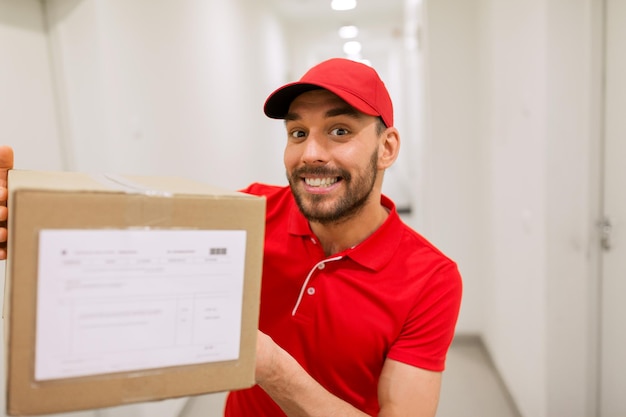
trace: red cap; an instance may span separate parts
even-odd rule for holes
[[[291,102],[299,95],[305,92],[319,88],[325,89],[335,94],[357,110],[368,115],[380,116],[387,127],[393,126],[393,108],[391,99],[383,82],[372,67],[352,60],[341,58],[331,58],[313,67],[303,75],[299,81],[287,84],[273,92],[267,99],[264,106],[264,112],[269,118],[284,119],[288,112]]]

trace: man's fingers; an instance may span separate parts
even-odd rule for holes
[[[0,145],[0,202],[5,202],[7,199],[7,181],[8,171],[13,168],[14,160],[14,155],[13,150],[11,147],[4,145]]]
[[[4,145],[0,145],[0,186],[6,187],[6,178],[8,170],[13,169],[14,159],[14,155],[13,150],[11,147]]]
[[[7,170],[13,168],[14,158],[13,149],[9,146],[4,145],[0,145],[0,169]]]
[[[8,198],[8,191],[7,187],[8,171],[13,168],[14,162],[14,155],[12,147],[0,145],[0,260],[6,259],[7,255],[6,249],[7,245],[6,245],[8,234],[6,223],[8,216],[8,210],[6,206],[6,202]]]
[[[5,260],[7,257],[7,243],[6,245],[8,235],[8,231],[6,227],[0,227],[0,260]]]

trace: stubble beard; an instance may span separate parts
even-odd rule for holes
[[[377,170],[378,154],[375,150],[371,156],[369,165],[364,173],[355,179],[350,173],[342,169],[331,169],[324,167],[303,167],[294,171],[291,176],[287,175],[290,186],[296,202],[300,210],[309,221],[326,225],[342,223],[355,216],[362,210],[372,193],[378,174]],[[333,198],[323,194],[310,194],[300,189],[301,177],[304,174],[326,177],[341,177],[345,191],[343,195],[331,207],[325,208],[324,204],[328,199]]]

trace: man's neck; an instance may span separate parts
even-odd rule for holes
[[[315,222],[310,222],[310,227],[319,240],[327,256],[333,255],[355,246],[362,242],[379,228],[388,217],[389,211],[383,206],[377,203],[377,205],[365,208],[351,218],[330,224],[323,224]]]

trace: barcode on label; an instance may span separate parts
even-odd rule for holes
[[[227,253],[227,248],[223,247],[224,248],[210,248],[210,255],[226,255]]]

